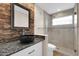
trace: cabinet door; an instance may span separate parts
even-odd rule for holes
[[[29,47],[18,52],[11,55],[12,56],[31,56],[35,55],[35,49],[32,45],[31,47]]]
[[[22,50],[16,53],[11,55],[12,56],[42,56],[42,42],[40,42],[32,46]]]
[[[42,56],[42,51],[43,53],[42,48],[42,42],[37,43],[34,47],[35,49],[35,56]]]

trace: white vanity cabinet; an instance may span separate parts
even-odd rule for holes
[[[11,55],[12,56],[42,56],[42,42],[40,42],[30,47],[24,49]]]

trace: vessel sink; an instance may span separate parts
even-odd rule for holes
[[[21,43],[29,43],[34,41],[34,35],[21,35],[19,38]]]

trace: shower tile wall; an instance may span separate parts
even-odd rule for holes
[[[52,34],[52,38],[51,43],[55,44],[59,49],[66,49],[65,52],[70,52],[72,55],[74,47],[73,45],[74,43],[74,34],[73,30],[75,29],[53,29]]]

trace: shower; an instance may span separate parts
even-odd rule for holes
[[[65,55],[77,55],[77,46],[76,48],[77,44],[76,42],[77,40],[76,41],[77,37],[76,39],[77,32],[76,34],[77,30],[76,32],[77,19],[76,10],[75,12],[76,8],[77,7],[75,7],[65,10],[52,14],[51,27],[50,29],[49,27],[48,36],[48,40],[49,38],[48,42],[55,45],[57,47],[56,51],[58,51],[64,54]]]

